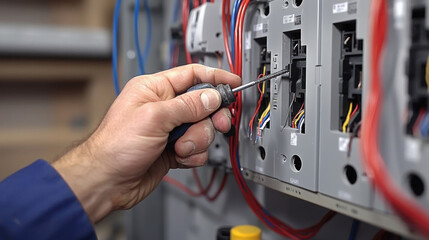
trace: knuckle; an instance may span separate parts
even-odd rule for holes
[[[195,99],[192,95],[186,94],[184,94],[178,97],[183,106],[191,116],[194,119],[198,118],[198,117],[200,114],[202,106],[201,105],[200,101]]]
[[[148,103],[146,103],[143,109],[142,114],[143,115],[146,122],[158,122],[161,118],[161,113],[160,108],[155,105],[154,103],[150,102]]]

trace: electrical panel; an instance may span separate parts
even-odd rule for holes
[[[289,69],[289,75],[275,78],[257,87],[244,90],[242,94],[243,111],[240,124],[239,147],[240,163],[248,178],[269,187],[335,210],[396,232],[412,234],[402,221],[398,219],[379,193],[374,188],[362,163],[360,128],[369,94],[372,45],[370,24],[371,0],[274,0],[274,1],[252,1],[247,10],[243,32],[243,84],[282,69]],[[429,155],[429,1],[391,0],[389,38],[384,57],[385,91],[386,105],[383,109],[381,125],[380,148],[389,170],[404,192],[429,210],[428,180]],[[193,57],[205,65],[229,70],[223,41],[221,1],[204,4],[191,12],[187,34],[187,46]],[[218,133],[216,139],[210,150],[210,160],[216,163],[224,163],[229,157],[227,137]],[[377,222],[377,216],[386,220]]]

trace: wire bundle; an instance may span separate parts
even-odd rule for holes
[[[297,128],[297,129],[301,130],[303,126],[305,118],[305,111],[304,107],[305,103],[303,103],[300,108],[300,109],[293,119],[292,119],[291,123],[291,127],[293,128]]]
[[[262,104],[264,93],[265,95],[266,86],[266,82],[261,83],[263,84],[259,84],[258,83],[258,87],[257,87],[260,94],[260,96],[254,113],[248,125],[249,138],[251,138],[253,135],[253,129],[254,121],[257,115]],[[258,76],[258,79],[266,75],[266,66],[264,66],[263,71],[263,73]],[[264,113],[268,110],[265,110],[262,114],[260,118],[261,121],[267,114],[266,113],[263,117]],[[258,128],[259,130],[261,125],[259,120]],[[257,138],[260,134],[258,133],[257,137],[256,136],[255,143],[257,140]],[[262,85],[262,89],[261,86],[261,85]]]
[[[384,197],[398,214],[403,217],[405,221],[418,230],[427,238],[429,238],[429,213],[417,203],[401,191],[394,181],[387,169],[380,152],[378,143],[379,135],[379,122],[383,103],[382,76],[380,71],[382,55],[386,39],[387,25],[388,27],[387,10],[388,6],[386,0],[374,0],[371,7],[372,19],[372,40],[371,65],[371,79],[368,98],[362,126],[362,144],[363,162],[367,173],[375,187],[381,192]]]

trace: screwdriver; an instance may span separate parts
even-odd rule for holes
[[[189,92],[204,89],[210,88],[215,89],[219,92],[221,96],[222,102],[220,107],[226,107],[235,102],[236,100],[235,93],[239,92],[243,90],[272,79],[279,76],[285,74],[287,78],[291,75],[288,69],[283,69],[281,70],[264,76],[248,83],[240,86],[236,88],[232,89],[229,84],[220,84],[215,87],[209,83],[201,83],[191,87],[186,91]],[[194,123],[185,123],[180,126],[175,128],[170,134],[168,140],[168,146],[173,147],[175,143],[189,128]]]

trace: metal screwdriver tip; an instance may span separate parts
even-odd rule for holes
[[[243,90],[253,86],[255,85],[271,79],[282,75],[286,73],[288,78],[289,76],[289,70],[287,69],[283,69],[281,70],[267,75],[260,78],[256,80],[240,86],[232,90],[233,93],[236,93]]]

